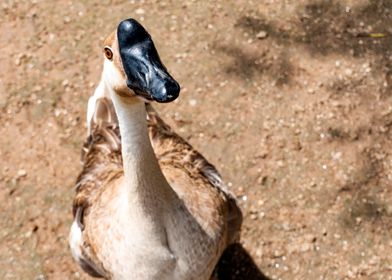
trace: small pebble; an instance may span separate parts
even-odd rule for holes
[[[264,39],[268,37],[268,33],[265,31],[261,31],[257,33],[256,38],[259,39]]]
[[[62,81],[62,85],[63,87],[67,87],[69,85],[69,81],[66,79]]]
[[[19,169],[21,170],[18,170],[17,174],[17,178],[21,178],[27,176],[27,171],[23,169]]]
[[[192,99],[190,100],[189,101],[189,105],[193,107],[197,105],[197,100],[196,99]]]
[[[144,15],[145,14],[145,10],[143,8],[139,8],[135,10],[135,13],[138,15]]]

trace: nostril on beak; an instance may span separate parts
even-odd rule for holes
[[[179,84],[175,81],[172,79],[167,78],[169,79],[162,80],[160,84],[156,86],[152,93],[152,96],[155,101],[163,103],[170,102],[174,100],[179,96],[180,88]]]
[[[167,96],[169,97],[170,96],[175,98],[171,100],[173,100],[178,97],[180,91],[180,87],[178,83],[173,80],[166,80],[164,87],[166,91]]]

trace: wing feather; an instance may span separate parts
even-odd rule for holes
[[[84,224],[84,217],[88,215],[90,206],[94,202],[101,192],[106,184],[122,176],[123,172],[122,166],[121,147],[119,128],[115,111],[112,102],[106,98],[101,98],[96,101],[95,108],[95,112],[91,120],[90,127],[90,134],[83,146],[81,158],[83,165],[83,169],[76,181],[76,194],[73,204],[74,224],[71,233],[70,241],[75,243],[70,245],[75,258],[83,269],[90,275],[94,277],[106,277],[107,273],[97,258],[89,245],[88,235],[83,234]]]
[[[165,174],[165,164],[169,164],[169,168],[179,164],[181,169],[187,172],[190,181],[204,180],[203,188],[207,190],[213,188],[217,190],[225,199],[227,208],[228,236],[228,244],[238,241],[240,229],[242,222],[242,214],[240,209],[233,194],[228,190],[216,168],[211,164],[185,140],[173,131],[159,116],[150,104],[146,104],[148,124],[151,139],[156,155]],[[200,187],[198,191],[203,191]],[[197,183],[202,185],[202,182]]]

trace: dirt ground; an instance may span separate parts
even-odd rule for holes
[[[237,257],[229,256],[221,262],[232,272],[222,272],[224,279],[392,279],[392,55],[392,0],[354,0],[328,1],[294,0],[148,1],[86,0],[82,1],[2,0],[0,7],[0,279],[90,279],[72,260],[67,241],[71,220],[71,206],[74,182],[81,167],[79,161],[80,149],[86,135],[85,117],[87,100],[99,80],[102,67],[101,42],[116,26],[121,19],[133,17],[142,22],[152,35],[163,61],[182,87],[182,95],[174,103],[156,106],[166,121],[216,165],[232,190],[238,197],[245,217],[242,232],[242,250],[258,268],[257,277],[245,273],[242,265],[235,269],[227,262]]]

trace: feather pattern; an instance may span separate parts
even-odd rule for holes
[[[237,241],[242,221],[242,215],[233,194],[227,188],[223,182],[221,176],[213,165],[211,164],[186,141],[172,130],[159,116],[150,104],[147,103],[146,106],[149,131],[150,137],[153,147],[162,169],[171,184],[175,186],[176,177],[171,174],[175,166],[185,172],[190,180],[189,185],[183,185],[185,194],[191,192],[194,184],[192,180],[196,182],[200,180],[199,184],[201,193],[207,190],[212,190],[219,193],[223,198],[228,207],[228,235],[228,245]],[[194,215],[201,213],[199,209],[195,209]],[[199,192],[195,192],[196,197]],[[188,198],[183,197],[184,201]],[[189,201],[190,205],[193,202]],[[203,219],[206,217],[199,217]]]
[[[203,238],[192,240],[194,247],[201,247],[191,252],[189,258],[194,257],[193,263],[195,269],[203,270],[204,263],[197,259],[217,244],[215,252],[209,252],[215,255],[207,265],[206,271],[211,271],[225,248],[232,243],[238,240],[242,219],[242,215],[234,197],[227,189],[215,167],[211,164],[187,142],[175,133],[158,115],[150,104],[146,104],[148,130],[150,139],[161,169],[169,184],[183,203],[182,207],[193,216],[202,231],[207,233],[210,238],[202,245]],[[96,247],[90,231],[85,230],[89,222],[91,212],[100,202],[124,175],[121,151],[121,137],[117,118],[111,99],[101,98],[96,101],[95,112],[90,124],[91,131],[83,147],[82,154],[83,169],[76,182],[76,194],[73,205],[74,224],[72,228],[70,242],[74,258],[78,261],[82,268],[92,276],[112,279],[112,272],[105,268],[96,251]],[[174,221],[179,224],[178,235],[186,235],[188,230],[199,230],[189,228],[185,225],[181,230],[181,221]],[[205,279],[202,272],[195,272],[195,279]],[[175,243],[181,236],[169,238],[167,243]]]

